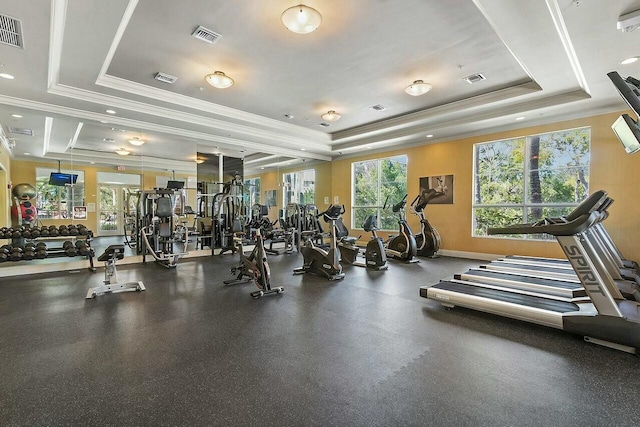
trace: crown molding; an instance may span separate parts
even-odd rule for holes
[[[331,160],[331,156],[308,151],[302,152],[300,150],[226,137],[218,136],[206,133],[194,131],[157,124],[103,114],[52,104],[0,95],[0,104],[12,105],[86,120],[101,121],[106,121],[110,123],[127,127],[159,132],[193,139],[216,146],[222,146],[221,149],[227,148],[236,150],[240,147],[267,153],[299,158],[302,157],[320,160]]]

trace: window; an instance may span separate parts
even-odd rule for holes
[[[49,182],[51,172],[59,172],[55,169],[41,168],[36,168],[36,182],[38,219],[71,219],[73,216],[73,206],[85,206],[84,171],[61,170],[62,173],[77,174],[78,177],[75,185],[59,186],[50,185]]]
[[[351,226],[353,228],[361,228],[367,217],[373,214],[377,216],[379,229],[392,230],[397,229],[397,218],[391,211],[391,206],[399,202],[407,193],[407,155],[389,158],[370,160],[352,163],[352,180],[353,184]],[[387,210],[383,209],[386,201]]]
[[[261,189],[260,182],[261,182],[260,178],[253,178],[244,180],[243,195],[244,201],[244,205],[250,207],[256,204],[260,204],[261,202],[260,193]]]
[[[567,214],[589,195],[590,128],[575,129],[478,144],[474,145],[474,173],[473,236],[486,236],[487,227],[500,227],[513,224],[534,222],[546,217],[555,217]],[[494,236],[534,239],[552,239],[548,235],[523,235],[521,236]]]
[[[315,204],[315,170],[311,169],[297,172],[283,174],[283,206],[285,206],[289,203],[310,204]]]

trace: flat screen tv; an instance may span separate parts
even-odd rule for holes
[[[631,77],[623,78],[615,71],[611,71],[607,75],[614,85],[631,110],[633,110],[637,118],[640,118],[640,81]]]
[[[184,186],[184,181],[180,181],[170,180],[167,183],[167,189],[182,189]]]
[[[627,114],[623,114],[616,120],[612,126],[614,132],[623,145],[627,153],[630,154],[640,151],[640,129],[635,121]]]
[[[60,186],[71,185],[76,183],[78,176],[77,174],[72,174],[57,172],[51,172],[49,183],[51,185]]]

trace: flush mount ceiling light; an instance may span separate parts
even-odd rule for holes
[[[119,155],[126,156],[130,154],[131,152],[124,148],[120,148],[120,149],[114,151]]]
[[[140,146],[146,143],[146,141],[138,137],[134,137],[128,141],[129,143],[136,146]]]
[[[109,114],[116,114],[116,111],[114,110],[109,109],[109,110],[104,111]]]
[[[195,158],[195,163],[199,164],[203,164],[205,161],[205,159],[201,159],[197,158],[196,160]]]
[[[18,119],[23,117],[22,115],[16,114],[11,114],[11,117],[15,118],[19,118]]]
[[[316,30],[322,22],[322,16],[318,11],[308,6],[301,4],[288,8],[281,14],[281,19],[286,28],[295,33],[300,34],[307,34]]]
[[[333,110],[329,110],[328,112],[322,115],[321,116],[322,119],[328,121],[336,121],[340,119],[341,117],[341,115],[337,113]]]
[[[638,62],[639,57],[635,56],[637,57],[633,57],[627,58],[621,61],[620,64],[625,65],[631,64],[636,62],[637,60]]]
[[[10,74],[6,73],[0,73],[0,77],[2,78],[11,80],[14,79],[14,76]]]
[[[419,96],[427,93],[432,89],[432,85],[423,82],[423,80],[415,80],[413,83],[405,88],[405,92],[410,95],[415,96]]]
[[[212,74],[205,75],[205,79],[211,86],[222,89],[230,87],[234,84],[234,80],[228,76],[224,72],[216,71]]]

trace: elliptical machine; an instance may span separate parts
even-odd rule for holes
[[[416,258],[417,250],[416,241],[412,231],[405,218],[404,209],[406,205],[407,194],[406,193],[402,200],[392,207],[392,211],[398,214],[399,234],[390,238],[387,242],[385,249],[387,257],[393,258],[404,261],[408,263],[416,263],[420,261]],[[386,209],[386,201],[384,207]]]
[[[363,263],[357,260],[360,249],[356,244],[357,238],[348,238],[348,231],[340,218],[336,223],[337,236],[340,238],[338,245],[341,256],[341,261],[347,264],[370,268],[378,271],[388,269],[387,258],[382,238],[378,237],[376,231],[377,215],[369,215],[362,226],[364,231],[373,233],[371,239],[367,244],[365,251],[365,262]]]
[[[420,218],[421,229],[419,234],[415,235],[417,250],[417,255],[427,257],[436,258],[441,242],[441,238],[439,233],[429,222],[425,217],[424,210],[427,204],[432,200],[446,194],[442,192],[432,189],[428,189],[416,197],[411,204],[412,211]]]
[[[342,267],[340,263],[340,253],[337,247],[336,234],[337,236],[336,222],[345,211],[344,206],[330,205],[327,210],[316,215],[316,217],[322,216],[325,222],[330,224],[331,229],[329,250],[325,250],[315,245],[311,237],[317,232],[313,231],[304,231],[301,235],[309,237],[300,249],[303,255],[304,262],[303,266],[293,270],[294,274],[309,273],[325,277],[330,280],[342,280],[346,276],[342,271]]]
[[[260,228],[255,229],[255,247],[249,256],[244,255],[242,239],[242,235],[238,234],[234,237],[237,247],[237,251],[240,256],[239,264],[231,269],[231,274],[237,274],[235,279],[222,282],[227,285],[246,283],[252,280],[259,290],[249,294],[255,299],[259,298],[265,295],[274,293],[279,294],[285,291],[282,287],[278,287],[272,288],[270,282],[270,269],[268,263]]]

